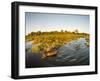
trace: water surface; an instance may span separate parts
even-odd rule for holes
[[[84,39],[86,38],[80,38],[80,39],[72,41],[66,44],[58,49],[57,48],[58,53],[57,56],[51,57],[45,58],[47,59],[42,59],[41,56],[42,58],[42,53],[32,53],[31,50],[32,45],[33,47],[32,41],[28,42],[26,42],[26,58],[25,56],[26,60],[26,68],[30,68],[41,67],[48,67],[63,66],[68,66],[83,65],[89,65],[89,48],[90,47],[86,46],[86,42],[88,42]]]

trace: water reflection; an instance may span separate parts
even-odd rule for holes
[[[31,51],[32,45],[33,47],[32,41],[28,42],[26,42],[26,68],[42,67],[47,67],[62,66],[66,66],[81,65],[89,65],[89,47],[85,44],[88,42],[84,39],[86,38],[80,38],[80,39],[73,41],[70,42],[66,44],[58,49],[57,50],[58,52],[56,56],[52,57],[48,57],[44,59],[40,58],[42,57],[42,53],[35,54],[34,55]]]

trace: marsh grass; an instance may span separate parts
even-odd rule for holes
[[[85,38],[87,42],[86,45],[89,46],[89,41],[90,35],[86,33],[71,32],[61,32],[63,31],[59,32],[58,31],[44,32],[39,31],[37,32],[32,32],[25,36],[25,40],[28,41],[34,41],[32,42],[33,46],[31,49],[33,53],[37,53],[41,51],[43,51],[44,55],[42,56],[50,56],[51,54],[51,56],[56,54],[56,49],[57,49],[65,44],[69,43],[71,41],[76,40],[80,38]],[[77,49],[80,47],[76,47]]]

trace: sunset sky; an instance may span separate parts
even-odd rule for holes
[[[81,32],[89,33],[89,25],[90,19],[89,15],[82,15],[68,14],[55,14],[51,13],[53,14],[49,13],[39,13],[29,12],[25,12],[25,19],[26,33],[27,34],[33,31],[33,32],[40,31],[62,31],[60,30],[74,31],[76,29],[77,29]]]

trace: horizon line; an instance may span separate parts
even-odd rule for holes
[[[33,31],[29,33],[26,33],[26,35],[27,35],[33,32],[39,32],[39,31],[42,32],[61,32],[63,30],[63,32],[67,32],[65,31],[70,32],[71,32],[71,33],[76,31],[77,30],[78,30],[78,33],[85,33],[89,34],[89,32],[82,32],[77,29],[76,29],[72,31],[68,30],[65,30],[61,29],[62,30],[57,30],[45,31],[38,30],[38,31]]]

